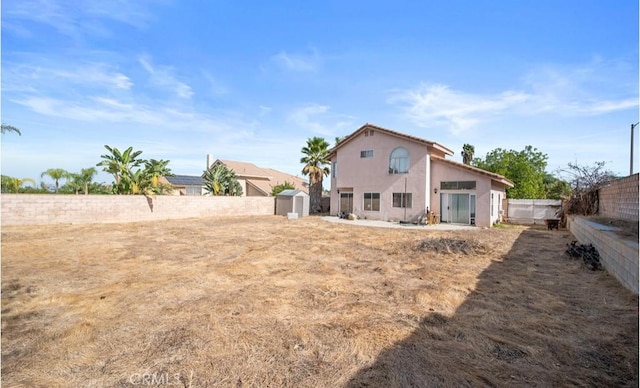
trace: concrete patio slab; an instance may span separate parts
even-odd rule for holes
[[[450,230],[467,230],[480,229],[476,227],[468,225],[462,225],[442,223],[431,225],[402,224],[398,222],[383,221],[375,220],[362,220],[364,219],[354,220],[342,219],[335,216],[323,216],[322,219],[329,222],[361,226],[385,228],[421,229],[427,231],[431,230],[435,231]]]

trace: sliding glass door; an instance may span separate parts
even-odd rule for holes
[[[468,194],[457,194],[441,193],[441,221],[445,222],[461,224],[470,224],[475,221],[475,205],[476,196]]]

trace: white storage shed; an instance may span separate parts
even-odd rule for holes
[[[276,215],[288,216],[289,213],[295,213],[298,217],[309,216],[309,209],[310,199],[308,194],[300,190],[285,190],[276,195]]]

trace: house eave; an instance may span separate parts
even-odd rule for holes
[[[464,169],[468,170],[472,172],[488,176],[494,181],[506,185],[504,186],[513,187],[516,185],[505,177],[501,175],[494,173],[475,167],[471,166],[461,163],[443,158],[437,156],[431,155],[431,160],[442,162]]]
[[[382,132],[388,135],[408,140],[431,147],[448,155],[454,155],[454,152],[441,144],[417,137],[405,134],[369,123],[366,123],[351,134],[347,136],[329,150],[328,159],[332,158],[337,154],[337,150],[356,137],[365,130],[370,129]]]

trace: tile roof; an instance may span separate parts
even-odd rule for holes
[[[257,190],[265,195],[271,195],[272,187],[287,182],[292,183],[297,190],[308,192],[308,182],[302,178],[270,168],[261,168],[252,163],[226,160],[217,160],[212,164],[222,163],[235,172],[236,176],[246,180],[247,184],[253,187]]]
[[[236,176],[241,177],[249,178],[250,177],[265,178],[269,178],[268,172],[252,163],[235,161],[225,160],[217,160],[214,164],[221,162],[227,166],[227,167],[235,172]]]
[[[366,123],[358,129],[351,134],[345,137],[337,144],[329,150],[329,158],[341,147],[349,141],[354,138],[360,133],[367,129],[374,129],[386,133],[390,135],[407,139],[415,142],[424,144],[435,148],[441,151],[445,154],[452,155],[454,154],[454,152],[438,143],[424,139],[409,135],[385,128],[378,126],[372,124]]]
[[[472,172],[481,174],[486,175],[499,182],[511,187],[515,187],[515,184],[504,176],[494,173],[475,167],[471,166],[458,162],[446,159],[436,156],[432,155],[430,158],[433,160],[442,162],[447,163],[454,166],[472,171]]]

